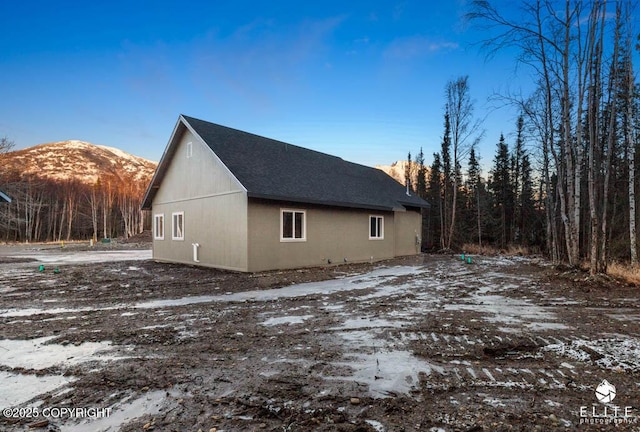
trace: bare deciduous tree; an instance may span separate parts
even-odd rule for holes
[[[474,104],[471,98],[468,76],[463,76],[447,83],[446,90],[448,119],[451,133],[451,153],[452,159],[451,176],[452,186],[450,219],[448,223],[446,235],[446,249],[451,248],[456,226],[458,190],[462,183],[462,176],[461,169],[463,159],[467,157],[472,146],[478,143],[481,136],[480,121],[473,118]]]
[[[561,4],[550,0],[531,0],[521,4],[522,15],[517,18],[508,18],[486,0],[474,0],[468,17],[490,32],[491,36],[483,44],[492,53],[506,46],[514,46],[520,49],[519,61],[531,67],[540,84],[537,100],[544,101],[544,107],[524,109],[529,121],[538,124],[541,132],[540,141],[544,161],[543,176],[547,189],[547,231],[550,255],[554,258],[562,253],[571,265],[578,265],[583,256],[589,255],[592,273],[605,271],[607,258],[606,242],[608,230],[612,164],[619,130],[614,99],[619,92],[619,80],[614,79],[618,72],[617,60],[621,21],[620,14],[622,2],[616,2],[615,32],[609,29],[612,21],[607,19],[606,0],[579,1],[567,0]],[[560,235],[555,235],[555,210],[550,208],[557,196],[564,247],[559,243]],[[587,176],[588,214],[583,208],[583,188],[585,167]],[[607,79],[604,66],[607,58],[612,58]],[[551,177],[556,177],[555,192],[550,190]],[[589,238],[581,239],[581,233],[589,233]],[[629,13],[625,22],[631,22]],[[633,192],[630,186],[630,203]],[[544,122],[539,121],[543,112]]]

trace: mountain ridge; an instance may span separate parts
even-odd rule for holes
[[[3,173],[12,172],[22,177],[32,176],[55,181],[63,181],[76,180],[85,184],[94,185],[100,178],[114,176],[121,180],[141,182],[146,185],[154,175],[158,163],[129,153],[116,147],[95,144],[80,140],[67,140],[39,144],[22,149],[1,154]],[[403,185],[405,182],[405,170],[408,162],[404,160],[399,160],[387,165],[376,165],[375,168],[383,171]],[[415,167],[412,171],[412,177],[418,176]]]
[[[384,172],[390,176],[403,185],[406,183],[405,174],[407,166],[410,163],[406,160],[398,160],[388,165],[376,165],[375,168],[380,170]],[[419,166],[412,160],[411,171],[411,179],[414,186],[417,184],[418,170]],[[427,174],[429,171],[429,167],[425,167],[427,170]]]
[[[6,171],[17,173],[22,177],[31,176],[57,181],[77,180],[85,184],[95,184],[101,177],[114,176],[122,180],[140,182],[148,182],[154,174],[157,163],[129,153],[117,148],[94,144],[79,140],[67,140],[40,144],[23,149],[8,152],[2,155],[2,168]]]

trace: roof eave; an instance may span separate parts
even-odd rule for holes
[[[370,204],[362,203],[331,201],[309,199],[302,197],[282,196],[252,192],[248,192],[247,195],[250,198],[263,199],[271,201],[278,201],[291,202],[303,204],[310,204],[357,209],[373,210],[380,211],[395,211],[400,210],[396,207],[382,206]]]
[[[429,208],[432,206],[427,201],[421,200],[423,202],[407,201],[403,200],[401,201],[397,201],[404,206],[422,208]]]

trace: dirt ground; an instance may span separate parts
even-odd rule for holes
[[[558,270],[539,258],[473,256],[470,264],[455,255],[424,255],[376,263],[253,274],[244,274],[153,262],[145,244],[132,243],[115,245],[17,246],[0,246],[0,408],[12,407],[0,416],[0,430],[97,431],[425,431],[640,430],[640,288],[570,270]],[[109,415],[65,415],[61,408],[110,409]],[[612,385],[597,388],[609,398],[599,402],[595,390],[604,380]]]

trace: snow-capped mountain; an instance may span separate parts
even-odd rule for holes
[[[404,185],[405,183],[405,171],[409,161],[403,160],[399,160],[389,165],[376,165],[375,168],[381,170],[393,178],[400,183]],[[412,181],[415,186],[417,181],[418,171],[418,165],[412,162],[411,173]],[[427,170],[428,173],[428,167]]]
[[[156,163],[143,158],[132,155],[116,148],[97,145],[82,141],[74,140],[65,141],[43,144],[16,151],[10,152],[4,155],[2,164],[4,170],[17,172],[22,175],[32,175],[53,180],[66,180],[75,179],[87,184],[94,184],[100,177],[109,176],[115,176],[124,180],[147,182],[151,179],[156,168]]]
[[[376,165],[375,168],[381,170],[393,178],[397,181],[404,185],[405,183],[405,172],[407,161],[401,160],[392,163],[391,165]]]

